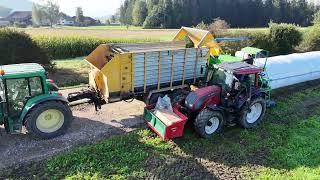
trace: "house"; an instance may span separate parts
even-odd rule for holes
[[[57,24],[60,25],[74,25],[75,23],[75,22],[74,18],[66,15],[62,17],[61,17],[58,22]]]
[[[4,18],[0,17],[0,27],[5,27],[10,25],[10,22],[8,21]]]
[[[31,25],[32,23],[32,12],[30,11],[15,11],[13,12],[5,18],[2,20],[10,22],[11,24],[16,23],[24,24],[27,25]]]
[[[88,16],[84,16],[83,21],[84,22],[80,23],[75,22],[76,25],[85,26],[91,26],[98,25],[99,23],[98,21]],[[76,18],[75,16],[71,17],[74,19],[74,22]]]
[[[97,25],[97,20],[93,19],[93,18],[86,16],[84,16],[84,24],[87,26]]]

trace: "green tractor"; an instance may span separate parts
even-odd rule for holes
[[[5,129],[7,133],[22,133],[22,126],[25,126],[29,133],[35,137],[45,139],[53,138],[60,135],[64,134],[70,125],[70,123],[73,118],[72,113],[68,105],[68,101],[60,94],[58,92],[58,88],[51,79],[47,79],[45,70],[41,65],[33,63],[28,63],[24,64],[17,64],[0,66],[0,125],[4,125]]]

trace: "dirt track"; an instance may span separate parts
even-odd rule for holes
[[[49,140],[37,140],[33,139],[27,134],[8,135],[4,131],[3,127],[0,125],[0,131],[3,133],[0,136],[0,172],[4,168],[18,164],[28,163],[28,162],[41,160],[60,152],[64,151],[76,146],[95,142],[101,139],[112,135],[130,131],[138,127],[145,126],[141,117],[143,111],[144,103],[137,101],[130,102],[132,103],[121,102],[104,105],[100,111],[96,112],[93,105],[84,104],[78,106],[72,107],[74,118],[70,128],[66,134],[57,138]],[[62,91],[64,95],[70,92],[78,90],[79,89],[70,89]]]

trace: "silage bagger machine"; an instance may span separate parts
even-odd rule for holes
[[[134,98],[145,102],[147,105],[144,111],[144,117],[148,125],[161,137],[166,140],[172,138],[182,136],[186,121],[194,121],[196,131],[204,138],[210,138],[220,130],[223,125],[238,123],[247,129],[256,126],[263,118],[266,106],[266,102],[270,96],[270,90],[267,79],[262,72],[265,68],[259,68],[251,64],[254,58],[267,55],[263,50],[255,48],[244,48],[239,56],[221,55],[221,47],[214,39],[211,33],[207,31],[183,27],[171,42],[123,44],[103,44],[97,47],[85,60],[93,67],[89,73],[89,88],[81,91],[68,94],[68,101],[58,94],[58,88],[50,81],[46,79],[45,72],[41,66],[36,64],[25,64],[1,66],[2,72],[0,79],[0,92],[1,98],[0,125],[4,124],[7,132],[20,132],[22,125],[26,126],[29,132],[41,138],[51,138],[63,134],[70,123],[72,116],[68,103],[84,99],[88,99],[95,104],[97,110],[104,104],[123,100],[128,101]],[[159,98],[166,95],[170,96],[173,111],[176,116],[174,121],[164,121],[153,111]],[[193,42],[191,48],[184,39],[189,39]]]
[[[262,73],[263,69],[252,65],[254,58],[267,55],[263,50],[255,48],[244,48],[242,52],[243,57],[237,56],[221,55],[221,49],[214,39],[211,33],[207,31],[183,27],[171,42],[123,44],[102,44],[86,58],[93,68],[89,74],[89,80],[90,88],[80,92],[69,94],[68,98],[70,102],[89,97],[98,109],[101,104],[124,100],[127,101],[134,98],[144,101],[147,105],[144,112],[146,123],[161,137],[165,140],[182,135],[185,122],[194,120],[194,126],[197,132],[204,138],[209,138],[219,131],[223,125],[238,123],[245,128],[251,128],[255,126],[263,119],[270,90],[267,79]],[[156,115],[154,109],[159,97],[170,96],[173,108],[173,112],[177,115],[174,121],[163,120]],[[186,38],[192,40],[193,46],[187,49]]]

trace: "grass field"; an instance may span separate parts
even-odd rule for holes
[[[90,65],[83,59],[86,57],[81,57],[77,58],[61,60],[56,60],[52,62],[55,64],[55,68],[54,72],[49,72],[49,77],[53,79],[59,87],[66,87],[81,86],[85,86],[88,82],[88,72],[90,69]]]
[[[11,170],[11,175],[15,180],[15,175],[22,175],[27,178],[40,179],[48,176],[54,179],[70,178],[79,179],[139,179],[149,177],[163,179],[202,178],[202,179],[214,177],[228,179],[234,178],[257,179],[320,179],[320,130],[320,85],[304,85],[275,93],[282,96],[274,96],[278,104],[276,108],[268,109],[264,122],[255,129],[246,130],[236,127],[225,127],[222,134],[209,140],[199,138],[194,131],[188,127],[183,138],[167,142],[163,142],[152,132],[147,129],[142,129],[122,135],[115,136],[93,145],[84,146],[62,154],[41,162]],[[57,61],[57,66],[66,68],[69,62]],[[81,63],[74,63],[79,70],[87,67]]]
[[[84,27],[68,26],[64,26],[60,28],[67,29],[80,29],[84,30],[88,29],[93,30],[97,30],[101,29],[106,30],[140,30],[144,28],[141,26],[128,26],[118,25],[120,26],[116,25],[104,25],[102,26],[92,26]]]
[[[105,38],[117,40],[117,39],[122,40],[146,40],[146,39],[150,40],[167,41],[171,40],[178,31],[179,30],[172,29],[156,30],[158,29],[153,30],[139,29],[134,30],[130,29],[129,30],[123,29],[107,29],[99,28],[100,26],[95,28],[87,27],[82,27],[84,28],[79,27],[57,28],[32,28],[18,29],[24,31],[32,37],[70,37],[82,37],[101,38]]]
[[[28,28],[18,29],[24,31],[29,34],[33,37],[44,36],[50,37],[54,36],[55,37],[76,36],[89,37],[106,38],[117,39],[115,38],[138,39],[154,39],[167,40],[171,40],[174,36],[180,29],[142,29],[141,27],[131,26],[127,29],[126,26],[96,26],[82,27],[64,26],[66,27],[54,28]],[[228,30],[228,34],[233,34],[241,32],[252,33],[256,32],[259,33],[266,33],[268,30],[268,28],[233,28]],[[309,28],[305,27],[300,27],[301,32],[304,32]]]

